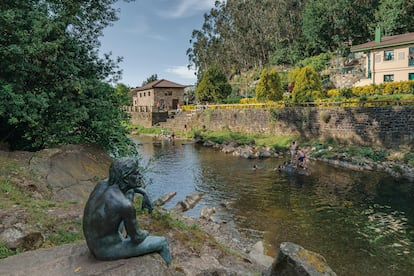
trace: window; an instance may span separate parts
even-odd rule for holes
[[[150,96],[150,93],[152,92],[148,92],[148,96]]]
[[[142,97],[142,93],[139,93],[139,96]]]
[[[389,61],[394,60],[394,50],[386,50],[388,51],[384,51],[384,61]]]
[[[410,66],[414,66],[414,47],[409,47],[409,51],[408,64]]]
[[[399,52],[398,55],[398,60],[404,60],[405,58],[405,53],[403,52]]]
[[[409,81],[410,80],[414,80],[414,73],[409,73],[408,76]]]
[[[390,75],[384,75],[384,82],[393,82],[394,80],[394,75],[392,74],[388,74]]]

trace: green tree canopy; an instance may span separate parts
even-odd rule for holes
[[[117,0],[60,1],[52,0],[17,0],[15,1],[1,1],[0,6],[0,78],[0,141],[8,143],[12,149],[36,150],[67,143],[97,143],[115,154],[122,154],[134,149],[133,145],[126,135],[126,131],[121,122],[127,120],[127,116],[120,108],[125,102],[125,98],[119,96],[109,83],[118,79],[120,74],[117,64],[121,59],[113,60],[109,53],[100,58],[98,54],[99,38],[103,29],[117,19],[116,11],[112,6]]]
[[[262,70],[261,76],[257,85],[256,90],[256,99],[263,101],[277,101],[283,99],[283,91],[280,78],[275,68],[272,68],[269,73],[266,68]]]
[[[196,95],[197,101],[204,102],[208,102],[219,103],[226,99],[231,93],[232,89],[225,76],[223,72],[218,69],[217,66],[212,66],[206,70],[197,86],[196,91]]]
[[[144,81],[143,80],[142,86],[146,86],[145,85],[154,81],[158,80],[158,78],[157,74],[153,74],[149,77]]]
[[[406,32],[410,32],[414,31],[414,2],[411,0],[381,0],[378,9],[375,14],[376,23],[375,27],[379,26],[384,31],[386,35],[392,35],[401,34]]]
[[[311,0],[307,2],[302,15],[303,20],[302,31],[304,39],[304,45],[309,55],[319,54],[323,52],[333,52],[339,49],[342,53],[348,46],[349,41],[355,44],[366,42],[367,38],[371,37],[370,26],[374,20],[374,13],[378,5],[379,0],[342,0],[338,1],[322,0]]]
[[[290,80],[294,83],[294,87],[292,93],[292,97],[294,102],[307,102],[312,101],[318,98],[322,98],[324,96],[323,94],[321,82],[319,75],[315,69],[311,66],[307,66],[302,68],[296,67],[290,74]]]
[[[218,66],[228,78],[242,71],[257,67],[262,67],[268,64],[270,57],[275,50],[281,48],[292,48],[299,41],[301,26],[301,14],[304,4],[301,0],[278,1],[270,0],[247,0],[245,1],[216,1],[213,9],[204,16],[204,22],[201,29],[193,31],[190,41],[191,46],[187,51],[190,65],[196,68],[199,76],[202,76],[205,70],[214,64]]]

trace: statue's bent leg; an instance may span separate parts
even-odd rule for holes
[[[94,250],[95,255],[97,259],[104,260],[115,260],[125,258],[134,257],[156,252],[159,253],[168,265],[171,263],[171,257],[168,243],[165,237],[159,236],[148,236],[145,240],[138,244],[133,242],[129,239],[125,239],[125,240],[115,244],[108,245],[101,243],[98,249]]]
[[[148,236],[144,241],[140,243],[136,249],[138,251],[142,251],[146,252],[143,254],[154,252],[158,252],[168,265],[172,264],[171,263],[171,257],[168,243],[165,237],[159,236]]]

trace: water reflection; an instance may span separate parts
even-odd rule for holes
[[[206,192],[205,196],[195,208],[187,212],[186,215],[198,217],[201,209],[205,207],[217,207],[216,219],[231,222],[241,231],[254,238],[264,239],[268,255],[276,255],[280,242],[289,241],[298,243],[308,249],[321,253],[338,275],[414,275],[413,249],[414,231],[414,189],[412,184],[396,181],[382,174],[357,172],[334,168],[322,163],[312,162],[310,175],[288,175],[273,170],[285,160],[271,159],[255,161],[234,157],[191,144],[182,144],[176,141],[174,145],[164,140],[154,145],[152,140],[147,138],[139,138],[142,144],[139,148],[145,160],[158,156],[151,164],[152,170],[147,174],[153,181],[147,188],[153,199],[170,192],[177,192],[177,196],[165,206],[170,209],[187,195],[195,191]],[[252,170],[254,163],[258,166],[257,170]]]

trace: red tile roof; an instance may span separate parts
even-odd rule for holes
[[[351,47],[351,52],[357,52],[369,50],[374,49],[384,48],[398,46],[409,44],[414,44],[414,32],[410,33],[408,33],[399,35],[389,36],[385,36],[381,38],[381,42],[378,42],[372,41],[362,44]]]
[[[184,88],[187,86],[179,84],[163,79],[159,80],[157,80],[149,83],[141,87],[134,89],[136,91],[140,91],[152,89],[157,88]]]

